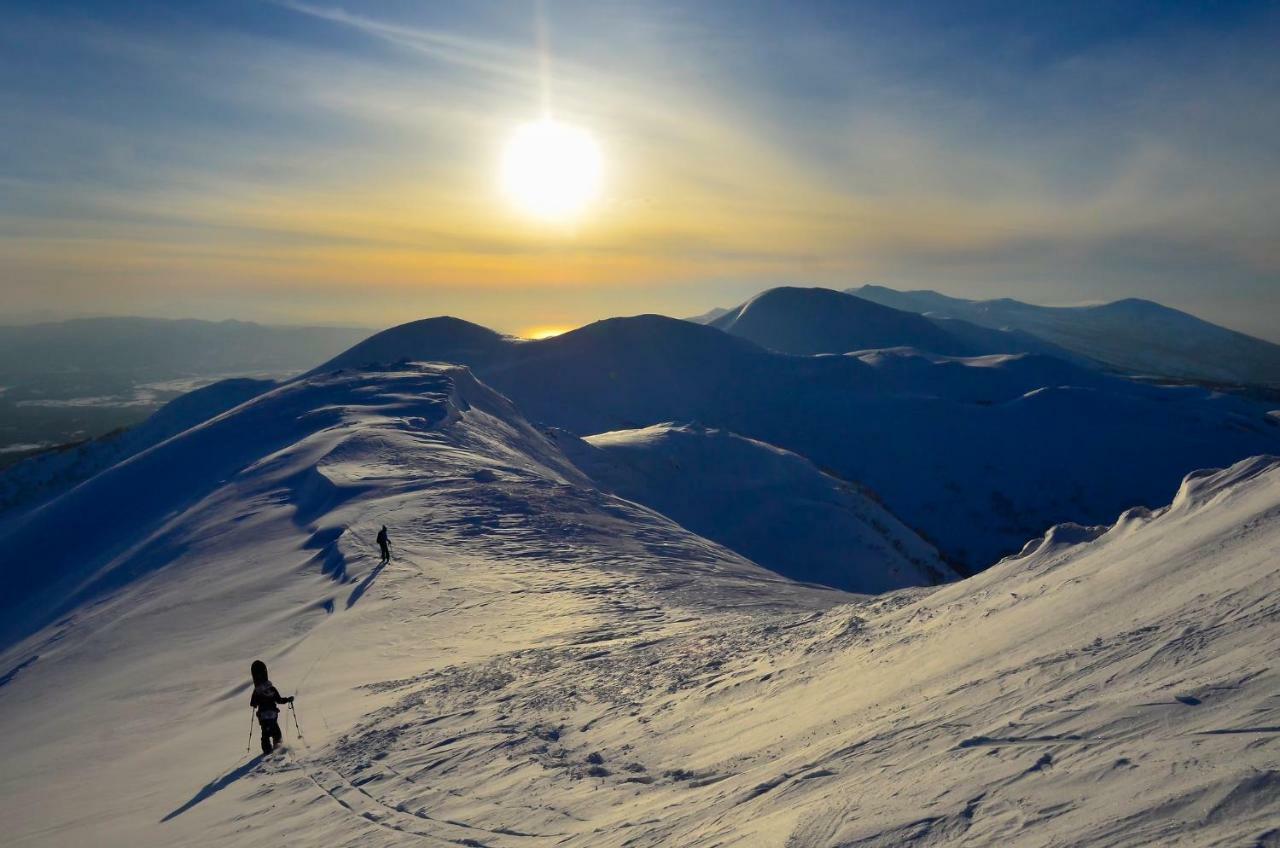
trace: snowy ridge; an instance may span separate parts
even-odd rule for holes
[[[0,787],[0,811],[13,838],[24,844],[65,844],[90,838],[107,845],[238,841],[223,831],[204,831],[205,800],[240,778],[251,784],[273,769],[256,762],[219,772],[244,738],[243,657],[260,656],[271,663],[282,686],[305,687],[301,704],[311,740],[322,743],[383,702],[392,690],[365,685],[537,645],[546,640],[593,645],[646,632],[678,633],[704,621],[826,608],[847,595],[790,583],[642,507],[601,493],[504,399],[456,366],[405,366],[321,377],[280,387],[136,455],[44,506],[4,533],[4,650],[0,657],[0,725],[12,741]],[[382,567],[370,552],[375,531],[390,523],[396,559]],[[50,774],[76,785],[111,787],[72,808]]]
[[[13,591],[0,600],[0,609],[10,613],[0,631],[7,639],[32,614],[56,615],[139,573],[165,565],[182,545],[169,537],[186,509],[205,507],[208,499],[227,500],[244,495],[239,489],[243,478],[284,486],[289,499],[304,511],[324,505],[311,503],[319,492],[339,494],[312,465],[364,422],[363,413],[383,410],[396,414],[407,430],[445,428],[458,421],[464,410],[490,423],[511,421],[497,433],[514,427],[522,438],[513,440],[522,456],[563,477],[587,485],[584,477],[515,412],[508,401],[478,384],[465,368],[443,368],[342,375],[284,384],[146,449],[17,520],[4,537],[11,556],[0,571]],[[59,544],[59,556],[50,563],[48,543],[70,525],[79,529]],[[32,561],[51,564],[37,570],[22,566]],[[504,446],[488,435],[486,448]],[[55,607],[41,601],[45,597],[59,599]]]

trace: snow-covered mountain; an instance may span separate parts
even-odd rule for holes
[[[913,311],[897,309],[846,293],[824,288],[778,287],[766,291],[733,309],[719,309],[687,320],[712,326],[776,351],[797,354],[844,353],[878,348],[905,347],[935,354],[967,356],[1020,353],[1050,355],[1080,365],[1096,368],[1096,362],[1024,332],[987,327],[959,319],[919,315]]]
[[[431,364],[324,373],[277,387],[134,455],[0,531],[6,592],[0,600],[0,729],[6,741],[0,801],[8,845],[202,845],[653,846],[1020,845],[1270,844],[1276,840],[1280,782],[1273,751],[1279,710],[1280,460],[1260,458],[1188,477],[1167,509],[1127,511],[1112,528],[1061,528],[974,579],[866,598],[789,582],[633,501],[602,492],[550,437],[463,368]],[[249,663],[264,658],[277,685],[299,697],[284,753],[267,760],[245,754]],[[686,449],[636,445],[657,432],[594,438],[593,451],[639,452],[617,461],[654,485],[652,461]],[[687,449],[719,461],[763,449],[720,435],[729,447]],[[388,524],[395,559],[379,566],[372,535]]]
[[[1009,299],[976,301],[946,296],[933,291],[898,291],[873,284],[850,289],[848,293],[892,308],[965,321],[991,328],[1021,331],[1110,366],[1135,373],[1217,382],[1280,385],[1280,346],[1218,326],[1186,313],[1147,300],[1129,299],[1093,306],[1071,307],[1044,307]]]
[[[784,576],[856,592],[878,593],[910,586],[930,585],[954,579],[958,575],[941,561],[936,550],[858,488],[825,474],[799,455],[760,442],[696,424],[662,424],[641,429],[606,433],[579,440],[567,435],[558,441],[569,457],[599,485],[646,506]]]
[[[1146,386],[1046,356],[1020,355],[961,358],[930,355],[913,349],[870,350],[856,355],[806,357],[780,354],[710,327],[658,316],[610,319],[543,341],[519,341],[483,335],[483,327],[467,332],[468,346],[454,351],[437,334],[438,322],[416,322],[375,337],[313,373],[369,365],[374,344],[382,361],[434,359],[466,363],[487,383],[513,400],[530,419],[583,436],[674,421],[696,421],[789,450],[846,480],[869,486],[896,517],[924,535],[954,562],[976,569],[1020,548],[1026,539],[1061,521],[1097,523],[1129,506],[1167,501],[1188,469],[1226,465],[1253,454],[1280,452],[1280,429],[1264,405],[1199,389]]]
[[[766,291],[707,323],[730,334],[747,339],[769,349],[796,354],[841,353],[875,348],[910,347],[942,355],[964,355],[1019,352],[1012,350],[977,350],[918,314],[887,307],[837,291],[821,288],[778,287]]]

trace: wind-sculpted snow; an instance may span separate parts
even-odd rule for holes
[[[858,488],[823,473],[798,455],[726,432],[695,425],[660,425],[639,430],[621,431],[589,437],[585,442],[564,438],[561,443],[575,463],[599,483],[621,495],[655,509],[684,526],[792,579],[815,582],[855,592],[877,593],[909,586],[930,585],[957,577],[939,558],[936,550]]]
[[[62,613],[0,654],[0,729],[7,743],[0,812],[13,845],[201,845],[656,846],[1035,845],[1268,844],[1277,824],[1280,660],[1280,460],[1256,459],[1219,473],[1194,473],[1167,509],[1131,511],[1099,534],[1053,531],[1053,540],[962,582],[868,599],[788,582],[641,505],[600,491],[550,438],[460,367],[410,366],[329,375],[279,388],[146,451],[42,508],[47,532],[103,509],[117,520],[84,523],[85,546],[29,548],[49,535],[0,537],[5,549],[44,559],[45,581],[75,580],[79,602],[28,594],[26,605],[53,604]],[[266,761],[244,753],[249,660],[266,659],[276,685],[299,698],[284,753]],[[131,515],[107,502],[135,497],[147,482],[160,490]],[[388,524],[394,559],[379,566],[372,536]],[[182,466],[190,493],[180,498],[162,477]],[[97,544],[118,550],[81,561]],[[22,578],[5,562],[10,590]]]
[[[1280,800],[1274,749],[1280,738],[1277,544],[1280,533],[1280,462],[1266,458],[1191,483],[1183,490],[1202,493],[1089,542],[1009,561],[981,576],[929,594],[917,591],[814,614],[785,613],[772,620],[721,621],[659,640],[653,631],[516,651],[482,662],[387,682],[397,698],[327,750],[297,766],[352,816],[333,844],[474,841],[484,845],[707,846],[739,843],[814,848],[853,845],[1265,845],[1274,840]],[[274,791],[286,791],[293,779],[288,773],[263,775]],[[278,827],[302,827],[310,814],[300,809]]]
[[[710,327],[654,316],[606,320],[538,343],[495,339],[478,356],[472,343],[452,353],[429,321],[394,329],[394,344],[379,349],[389,359],[443,359],[472,365],[483,380],[513,400],[530,419],[584,435],[678,421],[697,421],[796,452],[818,467],[875,490],[892,513],[925,536],[952,561],[974,570],[1020,549],[1027,539],[1058,523],[1098,524],[1133,505],[1153,505],[1169,500],[1187,470],[1227,465],[1251,455],[1280,452],[1280,428],[1263,404],[1193,388],[1162,388],[1113,377],[1052,357],[1022,354],[959,358],[899,348],[830,356],[793,356],[774,353]],[[366,351],[336,359],[315,373],[365,364]],[[377,335],[366,344],[383,345]]]

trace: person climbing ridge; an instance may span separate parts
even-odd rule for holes
[[[385,564],[389,561],[391,557],[387,527],[383,525],[376,538],[381,551],[381,562]]]
[[[254,686],[250,706],[257,709],[257,717],[262,730],[261,743],[264,755],[269,755],[282,741],[283,735],[278,722],[279,712],[276,707],[281,704],[292,704],[294,697],[283,697],[269,679],[266,664],[260,660],[255,660],[250,667]]]

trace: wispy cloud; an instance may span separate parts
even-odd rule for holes
[[[1196,290],[1206,274],[1243,293],[1278,286],[1280,166],[1272,141],[1280,132],[1279,64],[1267,47],[1272,17],[1248,31],[1169,31],[1147,38],[1070,45],[1033,64],[992,59],[982,26],[956,37],[870,23],[842,29],[800,14],[749,25],[731,6],[676,10],[661,6],[547,7],[552,23],[551,82],[556,112],[595,131],[608,156],[608,191],[596,214],[571,231],[548,231],[517,218],[498,200],[494,164],[506,132],[541,109],[539,61],[530,6],[501,6],[499,27],[479,12],[391,19],[331,6],[282,0],[269,27],[184,22],[180,39],[167,24],[137,28],[115,20],[67,22],[34,13],[3,44],[37,44],[36,58],[0,60],[33,84],[0,88],[2,104],[25,121],[0,131],[0,258],[6,273],[0,308],[30,308],[55,290],[108,310],[119,293],[216,287],[265,302],[287,293],[314,312],[345,286],[390,303],[410,287],[425,293],[567,285],[619,291],[629,286],[709,284],[680,302],[692,309],[720,296],[728,279],[747,289],[771,278],[849,284],[866,278],[1059,301],[1138,293],[1197,307],[1212,299]],[[78,66],[59,70],[42,57],[77,55]],[[498,305],[474,318],[511,326]]]

